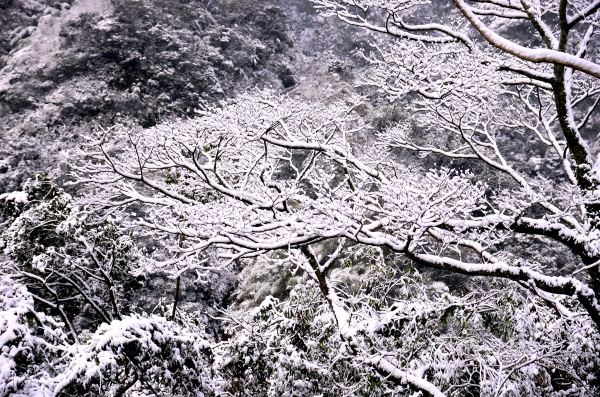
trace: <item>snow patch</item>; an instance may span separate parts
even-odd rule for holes
[[[15,203],[26,204],[28,201],[28,197],[26,192],[20,191],[16,191],[14,192],[1,194],[0,196],[0,200],[10,201],[14,201]]]

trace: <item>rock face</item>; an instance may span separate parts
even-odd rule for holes
[[[149,127],[162,119],[174,116],[189,116],[205,102],[219,100],[254,86],[291,87],[296,84],[291,63],[292,41],[286,17],[276,3],[268,1],[231,0],[214,3],[203,1],[172,1],[85,0],[57,3],[40,0],[2,0],[0,6],[0,192],[18,189],[25,179],[37,172],[55,172],[59,177],[61,164],[66,162],[67,149],[78,142],[79,136],[92,128],[120,122],[131,122]]]

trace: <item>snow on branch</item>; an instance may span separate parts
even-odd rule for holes
[[[134,130],[123,127],[99,132],[102,138],[80,154],[85,160],[77,168],[80,181],[93,182],[98,189],[87,200],[88,204],[106,208],[119,208],[131,200],[150,205],[143,215],[129,218],[129,226],[150,229],[157,238],[184,234],[185,245],[171,248],[185,259],[183,269],[200,268],[206,272],[221,265],[205,263],[209,251],[225,260],[256,256],[271,251],[280,251],[284,257],[293,258],[295,249],[342,237],[360,244],[383,246],[427,265],[462,273],[506,278],[516,281],[533,282],[539,289],[553,294],[576,295],[595,322],[600,321],[600,310],[594,290],[578,280],[543,273],[515,257],[503,266],[489,259],[502,253],[498,247],[515,233],[553,236],[552,230],[561,230],[554,238],[567,247],[577,247],[590,258],[597,257],[598,235],[580,227],[574,217],[577,207],[559,208],[572,199],[557,193],[556,197],[548,194],[554,186],[544,181],[528,180],[516,173],[501,155],[492,134],[483,129],[480,135],[489,139],[487,144],[470,133],[470,151],[478,156],[497,156],[490,163],[516,177],[517,188],[490,196],[485,185],[468,172],[445,169],[422,172],[402,166],[388,149],[404,135],[397,133],[384,133],[378,143],[362,151],[354,150],[352,142],[367,128],[358,113],[361,99],[310,104],[264,92],[244,95],[237,100],[210,109],[194,120],[169,123],[146,130]],[[537,222],[529,221],[526,228],[520,227],[524,213],[537,205],[541,205],[549,211]],[[479,262],[451,258],[457,248],[452,244],[458,244],[459,249],[476,250]],[[451,234],[441,239],[436,230]],[[115,174],[124,178],[116,181]]]

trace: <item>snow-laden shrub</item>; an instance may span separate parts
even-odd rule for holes
[[[101,326],[86,344],[77,346],[68,369],[56,378],[57,385],[54,394],[60,396],[120,396],[127,392],[135,390],[142,395],[212,396],[214,388],[210,372],[212,356],[210,343],[196,332],[190,332],[171,322],[157,316],[147,317],[132,315]]]
[[[58,360],[66,350],[66,336],[62,333],[61,324],[56,322],[51,318],[35,311],[33,298],[24,285],[20,284],[9,278],[3,276],[0,280],[0,396],[48,396],[52,395],[48,380],[60,367]]]

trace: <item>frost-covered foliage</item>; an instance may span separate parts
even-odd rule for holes
[[[191,332],[160,317],[144,317],[133,315],[101,325],[94,335],[84,344],[77,346],[68,368],[53,380],[57,383],[54,393],[59,396],[120,396],[136,391],[138,395],[167,395],[208,397],[214,394],[214,383],[212,379],[211,368],[212,355],[210,343],[200,335],[198,330]]]
[[[7,261],[2,264],[2,281],[0,298],[4,305],[1,331],[4,344],[0,373],[3,378],[1,396],[16,392],[32,395],[95,396],[141,393],[173,393],[177,395],[210,396],[213,392],[210,344],[196,325],[193,332],[161,317],[130,313],[137,305],[131,299],[140,281],[134,270],[137,253],[130,233],[124,233],[115,218],[98,218],[84,208],[73,203],[71,197],[44,176],[39,176],[33,181],[29,181],[22,191],[0,195],[6,227],[2,235],[2,242]],[[59,324],[52,316],[63,321]]]
[[[349,310],[353,331],[342,336],[338,330],[335,318],[315,282],[309,282],[296,286],[286,301],[269,298],[251,312],[230,314],[232,339],[223,344],[223,369],[227,391],[237,396],[337,396],[342,389],[347,396],[411,395],[414,391],[377,367],[379,360],[389,360],[396,368],[408,369],[436,385],[441,391],[450,396],[501,395],[577,395],[583,390],[592,393],[599,390],[598,336],[593,326],[581,318],[568,319],[560,318],[541,299],[528,297],[524,290],[514,290],[505,283],[494,284],[485,292],[481,290],[459,298],[449,294],[446,286],[440,283],[425,283],[414,270],[397,273],[379,262],[369,268],[352,282],[356,291],[343,299]],[[348,269],[337,269],[331,276],[338,281],[337,288],[347,292],[343,280]]]
[[[122,233],[117,222],[109,219],[95,223],[84,209],[73,204],[70,196],[45,177],[40,176],[26,184],[23,191],[0,195],[0,204],[8,223],[0,241],[8,261],[2,264],[2,272],[16,278],[26,285],[38,308],[61,318],[75,341],[78,330],[96,326],[101,322],[109,322],[127,312],[136,304],[128,299],[139,283],[139,277],[132,274],[135,264],[136,251],[130,234]]]
[[[10,278],[3,276],[0,280],[0,396],[16,395],[21,396],[52,396],[52,391],[47,381],[61,368],[61,359],[67,348],[67,338],[62,329],[63,324],[59,323],[34,309],[34,301],[24,285],[17,282]]]
[[[268,297],[254,310],[244,313],[229,313],[233,324],[226,332],[234,338],[223,344],[223,372],[227,382],[224,389],[236,396],[291,396],[336,395],[338,391],[334,384],[334,380],[341,381],[345,372],[353,373],[343,369],[344,363],[334,358],[339,352],[340,340],[333,317],[321,295],[314,285],[304,286],[293,290],[288,300],[282,303],[275,298]]]

